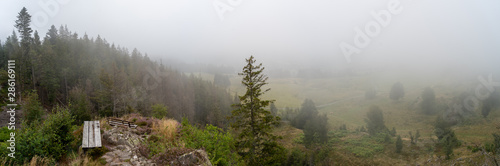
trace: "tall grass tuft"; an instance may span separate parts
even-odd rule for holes
[[[152,127],[152,131],[156,132],[166,140],[171,142],[172,141],[173,141],[176,136],[179,123],[175,120],[171,119],[167,119],[163,118],[156,123],[153,123]]]
[[[53,163],[53,161],[47,158],[43,158],[35,155],[31,160],[29,163],[26,163],[23,165],[28,166],[43,166],[52,165]]]

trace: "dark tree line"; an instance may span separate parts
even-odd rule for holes
[[[72,32],[65,26],[61,26],[58,30],[54,25],[50,28],[44,37],[40,37],[37,31],[32,31],[30,27],[31,16],[24,7],[19,14],[18,19],[15,23],[18,33],[14,31],[2,44],[0,41],[0,69],[4,74],[7,67],[7,60],[16,60],[16,88],[18,101],[25,97],[18,97],[35,90],[43,106],[47,108],[52,107],[57,104],[64,105],[71,104],[71,112],[81,120],[86,120],[94,116],[119,116],[124,114],[137,112],[147,116],[151,114],[153,104],[162,104],[168,107],[168,115],[179,120],[184,117],[202,124],[209,123],[224,127],[223,117],[230,114],[232,99],[225,89],[219,87],[208,81],[204,81],[197,77],[185,75],[150,59],[147,54],[142,53],[136,49],[130,51],[126,48],[110,43],[100,36],[93,38],[85,34],[81,37],[77,32]],[[6,79],[1,79],[2,86],[6,85]],[[2,95],[2,101],[6,100],[6,95]]]

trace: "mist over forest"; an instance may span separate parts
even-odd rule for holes
[[[450,0],[437,1],[388,0],[384,1],[269,1],[217,0],[202,2],[174,0],[170,1],[99,1],[51,0],[19,1],[7,0],[0,3],[0,165],[281,165],[498,165],[500,161],[500,30],[500,2],[486,1],[459,2]]]

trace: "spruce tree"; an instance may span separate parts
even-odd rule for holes
[[[382,111],[378,106],[372,105],[367,113],[367,119],[365,119],[365,121],[367,124],[367,128],[368,132],[370,135],[374,135],[377,133],[381,133],[383,132],[388,133],[389,130],[387,128],[384,123],[383,115]]]
[[[271,113],[273,116],[277,116],[278,114],[278,109],[275,105],[273,101],[270,105],[270,109]]]
[[[427,114],[428,115],[435,113],[435,95],[434,90],[429,87],[427,87],[423,90],[422,95],[422,99],[421,106],[423,113]]]
[[[396,83],[395,83],[392,87],[389,95],[390,99],[397,101],[398,100],[403,97],[404,97],[404,92],[405,94],[403,84],[399,82],[398,82]]]
[[[33,69],[31,65],[30,48],[32,40],[31,35],[33,31],[30,26],[31,20],[31,15],[27,11],[27,10],[24,6],[18,14],[17,19],[14,26],[16,27],[19,33],[21,40],[20,47],[21,45],[21,56],[16,58],[18,61],[19,71],[17,75],[19,75],[19,82],[20,90],[17,92],[21,94],[25,88],[25,84],[29,84],[31,82],[30,77],[33,77],[33,72],[32,74]],[[34,87],[34,81],[33,84]]]
[[[248,165],[268,165],[271,158],[277,150],[275,149],[283,149],[275,142],[278,138],[271,133],[273,127],[279,123],[279,118],[272,115],[270,111],[265,109],[273,101],[269,100],[264,100],[260,98],[264,93],[269,91],[270,89],[262,90],[263,86],[267,84],[268,77],[263,74],[264,67],[261,66],[263,64],[255,65],[256,61],[252,55],[249,59],[246,59],[247,64],[239,75],[243,76],[242,84],[246,87],[245,95],[239,96],[240,103],[235,105],[236,109],[232,111],[232,115],[231,117],[234,121],[230,126],[239,133],[236,145],[239,154],[247,161]]]
[[[403,146],[401,137],[399,135],[397,136],[396,145],[396,153],[401,153],[402,149]]]

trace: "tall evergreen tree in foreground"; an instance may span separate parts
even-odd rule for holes
[[[264,67],[262,67],[262,64],[254,65],[256,61],[252,55],[249,59],[246,59],[247,64],[239,75],[243,76],[242,84],[246,87],[246,92],[243,96],[239,96],[240,104],[235,104],[236,110],[232,110],[232,117],[235,121],[230,126],[239,133],[237,140],[236,146],[240,155],[247,161],[248,165],[273,165],[273,163],[280,162],[278,155],[283,153],[284,149],[278,145],[276,141],[279,138],[271,133],[272,127],[278,124],[280,119],[272,115],[270,111],[265,109],[272,102],[269,100],[262,100],[261,96],[271,89],[262,90],[262,87],[267,84],[266,82],[268,77],[263,74]]]
[[[33,69],[31,63],[30,51],[30,47],[32,42],[32,38],[31,35],[33,31],[30,26],[31,20],[31,15],[27,11],[27,10],[24,6],[18,14],[17,19],[14,26],[16,27],[19,33],[21,40],[20,47],[21,45],[21,53],[19,57],[16,57],[17,63],[19,67],[19,73],[18,71],[19,79],[19,83],[20,89],[19,93],[23,91],[26,87],[24,86],[30,84],[32,77],[34,77]],[[33,86],[34,88],[34,81]]]

